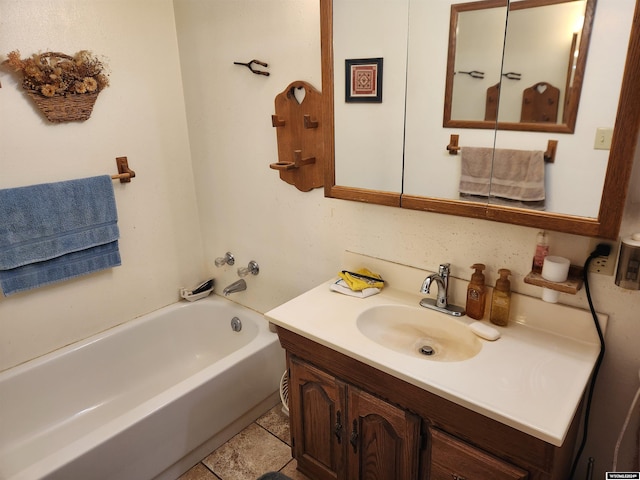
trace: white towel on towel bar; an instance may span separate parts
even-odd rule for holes
[[[545,199],[544,177],[545,173],[544,156],[543,151],[532,151],[509,149],[495,149],[480,147],[462,147],[461,152],[461,174],[459,188],[461,194],[497,197],[522,201],[541,201]]]

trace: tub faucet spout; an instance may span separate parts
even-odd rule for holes
[[[244,279],[240,279],[224,288],[223,292],[224,296],[228,296],[229,294],[238,292],[246,290],[247,286],[245,281]]]

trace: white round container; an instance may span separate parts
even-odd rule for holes
[[[566,258],[557,256],[547,256],[544,260],[542,271],[542,277],[547,280],[555,282],[563,282],[567,280],[570,264],[570,260]],[[547,302],[552,303],[557,303],[559,298],[559,292],[555,290],[547,288],[543,288],[542,299]]]

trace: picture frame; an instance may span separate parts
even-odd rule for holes
[[[345,59],[345,103],[382,103],[383,58],[369,58],[365,59]]]

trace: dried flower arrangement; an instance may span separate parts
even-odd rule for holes
[[[50,121],[55,122],[78,120],[85,120],[90,117],[95,101],[99,92],[109,85],[109,80],[105,72],[106,66],[88,51],[84,50],[76,53],[73,57],[59,52],[47,52],[33,55],[25,59],[21,58],[19,51],[15,50],[9,53],[5,62],[13,69],[23,74],[22,86],[33,99],[36,104]]]

